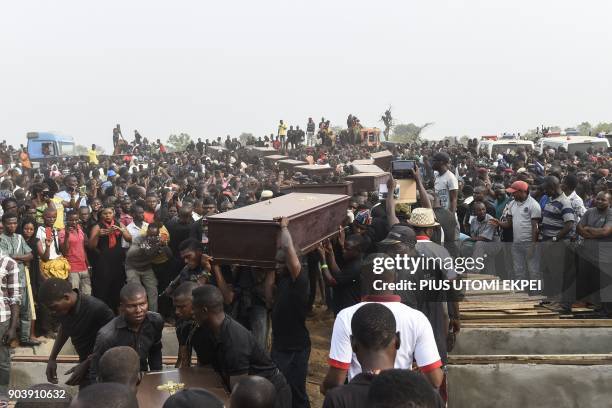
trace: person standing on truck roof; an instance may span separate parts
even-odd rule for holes
[[[21,163],[21,166],[24,170],[24,172],[28,172],[32,169],[32,165],[30,160],[29,155],[27,152],[27,148],[22,146],[22,150],[19,154],[19,158]]]
[[[91,148],[88,152],[88,161],[90,165],[98,165],[99,163],[99,161],[97,157],[96,149],[96,145],[94,144],[92,144]]]

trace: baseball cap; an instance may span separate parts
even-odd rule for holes
[[[515,181],[515,182],[511,184],[512,185],[505,190],[510,193],[514,193],[516,191],[521,191],[528,192],[529,188],[529,186],[526,182],[522,181]]]
[[[109,170],[107,174],[108,177],[112,177],[116,176],[116,172],[113,170]]]
[[[409,244],[415,245],[416,241],[416,236],[413,229],[408,226],[404,225],[394,225],[391,229],[386,238],[379,243],[382,245],[392,245],[400,243]]]

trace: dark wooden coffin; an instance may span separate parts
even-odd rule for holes
[[[357,159],[359,160],[355,160],[350,163],[352,165],[372,165],[374,164],[374,160],[372,159]]]
[[[310,176],[314,176],[321,177],[333,174],[333,168],[327,165],[299,165],[294,167],[294,170]]]
[[[299,171],[294,169],[297,166],[305,165],[308,163],[303,161],[291,159],[282,159],[277,162],[279,167],[279,170],[283,171],[288,174],[292,174],[296,171]]]
[[[391,163],[393,160],[393,154],[387,150],[370,154],[373,160],[375,165],[379,167],[384,171],[390,172],[391,168]]]
[[[347,181],[340,183],[313,183],[295,184],[291,186],[286,186],[284,193],[295,192],[309,193],[330,194],[338,194],[352,196],[353,192],[353,182],[349,181]],[[281,191],[283,190],[281,187]]]
[[[354,173],[383,173],[384,171],[379,167],[375,165],[363,165],[353,164],[352,166]]]
[[[253,147],[249,146],[248,148],[247,146],[247,155],[250,157],[255,158],[255,157],[259,158],[271,155],[279,154],[277,150],[271,147]]]
[[[390,174],[385,172],[379,172],[377,173],[362,173],[346,176],[345,179],[353,182],[353,191],[356,193],[361,192],[365,192],[378,191],[380,184],[385,184],[389,178]]]
[[[207,146],[206,149],[206,153],[210,156],[215,159],[218,159],[224,157],[229,150],[227,148],[220,146]]]
[[[137,399],[140,407],[162,407],[165,401],[170,397],[170,393],[166,389],[159,390],[157,386],[166,386],[170,381],[185,384],[183,389],[192,388],[205,388],[224,402],[224,404],[228,404],[229,400],[229,395],[225,390],[220,376],[210,367],[189,367],[165,371],[145,373],[137,389]],[[105,398],[102,394],[99,398]]]
[[[283,155],[277,154],[273,154],[275,155],[269,155],[264,157],[263,159],[265,163],[271,165],[275,163],[280,160],[284,160],[288,158],[288,157]]]
[[[275,259],[279,229],[278,217],[286,216],[290,219],[289,228],[296,249],[303,253],[312,249],[322,240],[333,236],[346,215],[349,199],[348,195],[292,193],[280,197],[212,216],[207,218],[210,254],[218,262],[231,264],[252,265],[271,268],[275,267]]]

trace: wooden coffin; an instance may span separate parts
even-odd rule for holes
[[[315,183],[295,184],[286,188],[284,192],[286,193],[293,192],[309,193],[330,194],[338,194],[352,196],[353,192],[353,182],[349,181],[347,181],[340,183]]]
[[[374,164],[374,160],[372,159],[357,159],[359,160],[355,160],[350,163],[352,165],[372,165]]]
[[[207,146],[206,149],[206,153],[210,156],[215,159],[218,159],[224,157],[227,152],[229,152],[230,151],[226,148],[221,146]]]
[[[384,171],[390,172],[391,168],[391,163],[393,160],[393,154],[387,150],[370,154],[373,160],[375,165],[379,167]]]
[[[213,394],[226,404],[229,402],[229,395],[225,390],[220,376],[210,367],[189,367],[165,371],[153,372],[148,372],[143,375],[142,380],[138,386],[137,391],[137,399],[140,407],[162,407],[164,403],[170,396],[169,391],[165,389],[169,382],[184,384],[184,389],[191,388],[204,388]],[[160,385],[163,389],[158,389]]]
[[[294,167],[294,171],[298,171],[309,176],[314,176],[321,177],[332,174],[333,170],[330,166],[326,165],[299,165]]]
[[[348,195],[292,193],[280,197],[212,216],[207,218],[210,254],[217,261],[221,263],[259,266],[271,268],[275,267],[275,257],[277,249],[277,238],[279,231],[279,217],[289,217],[289,227],[294,245],[298,251],[304,253],[314,248],[320,241],[336,234],[338,227],[345,217],[349,199]]]
[[[287,174],[292,174],[296,171],[298,170],[293,169],[297,166],[305,165],[308,163],[303,161],[291,159],[282,159],[277,162],[279,167],[279,170],[283,171]]]
[[[284,160],[288,158],[288,157],[283,155],[277,154],[273,154],[275,155],[269,155],[264,157],[263,159],[265,163],[271,165],[275,163],[280,160]]]
[[[378,191],[380,184],[385,184],[388,179],[390,174],[385,172],[378,172],[376,173],[362,173],[346,176],[345,179],[353,182],[353,191],[356,193],[361,192],[365,192]]]
[[[259,158],[271,155],[279,154],[277,150],[271,147],[247,147],[247,155],[250,157],[255,158],[255,157]]]
[[[355,165],[355,163],[352,167],[355,174],[360,173],[384,173],[384,170],[383,170],[379,167],[375,165]]]

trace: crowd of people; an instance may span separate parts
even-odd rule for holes
[[[19,151],[2,145],[0,265],[3,301],[0,306],[0,391],[6,396],[10,372],[9,344],[16,339],[23,346],[37,346],[41,337],[55,338],[46,371],[48,382],[58,384],[57,357],[69,338],[80,358],[66,384],[81,387],[72,406],[97,407],[117,399],[117,407],[136,407],[135,390],[143,372],[162,369],[162,329],[167,325],[175,326],[179,349],[176,367],[190,367],[194,351],[197,365],[211,365],[219,375],[234,407],[310,407],[306,384],[312,343],[306,322],[318,297],[334,318],[328,370],[319,390],[326,395],[323,407],[439,407],[446,399],[445,365],[461,328],[459,302],[464,294],[457,290],[393,291],[390,285],[374,286],[375,279],[389,284],[413,279],[446,280],[462,279],[458,270],[446,266],[409,273],[393,267],[374,273],[375,261],[398,256],[448,258],[489,255],[484,272],[510,279],[543,279],[543,291],[529,291],[542,305],[562,313],[571,313],[572,302],[583,302],[607,318],[612,311],[612,238],[610,152],[510,151],[493,157],[479,156],[474,143],[427,142],[364,146],[350,129],[360,128],[359,120],[350,114],[345,137],[331,137],[330,123],[322,118],[317,131],[310,117],[305,130],[279,123],[277,133],[247,144],[273,147],[286,156],[312,164],[330,165],[334,173],[321,177],[286,173],[254,156],[236,139],[191,142],[185,151],[169,152],[161,142],[150,144],[136,132],[134,142],[123,141],[119,125],[112,131],[116,155],[98,157],[94,144],[86,158],[52,159],[37,169],[23,166]],[[419,197],[414,205],[398,204],[393,193],[384,198],[376,191],[355,191],[337,235],[304,254],[294,247],[286,217],[280,220],[276,269],[218,263],[209,253],[207,217],[282,195],[289,184],[339,182],[352,172],[350,163],[386,148],[397,158],[416,161],[412,175]],[[207,390],[187,389],[171,397],[164,406],[184,407],[217,401]],[[395,191],[396,182],[391,176],[386,191]],[[226,147],[223,151],[209,149],[209,145]]]

